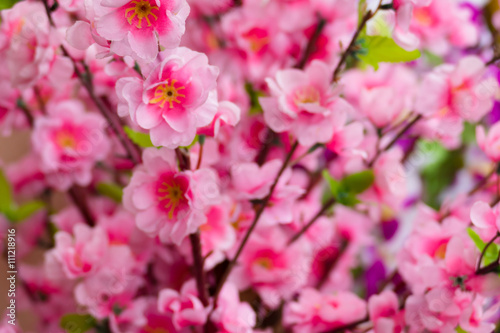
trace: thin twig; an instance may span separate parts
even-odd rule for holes
[[[270,189],[268,194],[262,201],[259,207],[256,212],[255,216],[251,225],[247,231],[235,255],[228,265],[221,278],[216,288],[214,296],[214,309],[216,306],[218,297],[222,288],[230,273],[234,267],[238,259],[250,237],[258,222],[263,212],[267,206],[271,198],[281,176],[287,167],[294,153],[298,146],[298,142],[295,142],[292,146],[285,159],[282,166],[277,175]]]
[[[73,186],[68,191],[68,193],[73,202],[79,211],[80,213],[87,225],[91,226],[91,227],[95,225],[94,217],[93,216],[87,202],[86,198],[82,193],[77,187]]]
[[[422,115],[418,115],[403,128],[391,141],[384,149],[378,150],[377,151],[375,155],[372,159],[368,164],[368,167],[371,168],[375,162],[382,152],[387,150],[391,148],[402,136],[422,118]]]
[[[311,220],[298,232],[288,241],[288,245],[290,245],[296,241],[314,224],[318,218],[322,216],[327,210],[335,204],[336,200],[334,198],[330,198],[325,204],[323,204],[321,208]]]
[[[369,20],[375,15],[381,6],[383,0],[381,0],[374,13],[370,10],[366,12],[358,26],[358,27],[349,44],[347,48],[343,53],[339,62],[337,65],[333,74],[332,81],[335,82],[338,80],[340,72],[349,55],[351,54],[354,48],[358,38],[361,32],[364,28]]]
[[[299,69],[303,69],[305,66],[311,55],[315,49],[318,40],[327,22],[325,19],[320,16],[318,18],[318,23],[315,30],[314,30],[313,34],[309,40],[305,50],[300,61],[296,64],[295,68]]]
[[[205,307],[209,304],[208,298],[209,299],[206,281],[204,271],[204,260],[202,256],[201,242],[200,238],[200,234],[199,229],[197,232],[189,235],[192,250],[193,260],[193,265],[195,276],[198,293],[198,297]]]
[[[500,54],[499,54],[495,56],[491,59],[491,60],[486,63],[485,62],[485,66],[489,66],[494,64],[496,62],[500,60]]]
[[[125,133],[118,120],[114,118],[114,114],[99,97],[96,96],[89,74],[88,68],[86,68],[86,73],[88,77],[85,77],[85,74],[81,72],[74,58],[68,52],[64,45],[60,45],[63,55],[70,59],[73,65],[75,73],[91,98],[94,102],[101,113],[106,119],[115,134],[128,154],[134,164],[139,164],[141,161],[141,153],[140,148],[131,141]],[[51,26],[55,27],[55,26],[47,0],[42,0]]]
[[[493,244],[496,239],[500,237],[500,232],[496,232],[498,233],[486,244],[481,253],[479,259],[478,264],[477,262],[476,274],[480,274],[478,275],[485,274],[481,272],[483,269],[492,265],[492,264],[496,264],[497,267],[498,265],[498,258],[497,261],[487,266],[482,269],[481,267],[481,263],[484,257],[486,252],[491,245]]]

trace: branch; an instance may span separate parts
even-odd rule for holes
[[[318,22],[318,23],[315,30],[313,34],[309,40],[304,53],[302,57],[298,63],[296,64],[295,68],[299,69],[303,69],[307,62],[309,58],[315,49],[316,44],[327,22],[325,19],[320,16],[319,15]]]
[[[230,273],[234,267],[238,259],[250,237],[258,222],[264,210],[267,206],[272,195],[276,187],[281,176],[288,165],[291,159],[291,158],[298,146],[297,140],[292,146],[285,159],[285,160],[274,181],[267,196],[263,199],[257,211],[253,221],[250,227],[247,231],[235,255],[228,265],[221,278],[217,285],[216,290],[214,296],[214,310],[217,304],[217,300],[222,288]]]
[[[94,218],[88,205],[88,203],[85,197],[82,193],[76,186],[72,186],[68,191],[68,193],[71,199],[79,211],[85,221],[87,225],[93,227],[95,224]]]
[[[297,233],[288,241],[288,245],[290,245],[296,241],[314,224],[318,218],[322,216],[327,210],[335,204],[336,200],[332,198],[328,201],[327,201],[311,220]]]
[[[199,229],[197,232],[189,235],[192,250],[193,260],[193,264],[195,275],[197,288],[200,301],[202,302],[205,307],[209,304],[208,298],[209,299],[206,281],[204,271],[204,261],[202,256],[200,234]]]
[[[375,162],[382,152],[387,150],[391,148],[402,136],[422,118],[422,115],[418,115],[403,128],[384,149],[380,150],[378,150],[372,160],[368,163],[368,167],[371,168]]]
[[[99,97],[96,96],[89,74],[88,68],[86,68],[86,73],[82,73],[78,67],[77,63],[64,46],[65,45],[60,45],[63,55],[69,58],[73,65],[75,73],[87,91],[90,97],[94,102],[101,113],[106,119],[115,134],[128,154],[134,164],[139,164],[141,161],[141,153],[140,148],[131,141],[125,133],[118,120],[114,118],[114,114]],[[47,0],[42,0],[51,26],[55,27],[55,25],[51,15],[51,10],[48,4]]]
[[[377,13],[381,6],[382,0],[381,0],[375,12],[373,12],[370,10],[366,12],[361,21],[353,37],[352,38],[350,43],[347,48],[342,55],[340,60],[335,69],[332,79],[333,82],[336,82],[338,80],[340,72],[349,55],[351,54],[354,48],[358,38],[361,32],[364,28],[369,20]]]
[[[500,60],[500,54],[499,54],[495,56],[489,61],[485,64],[486,67],[494,64],[498,61]]]
[[[479,259],[476,270],[476,274],[479,275],[483,275],[488,273],[492,271],[497,267],[499,266],[499,262],[500,256],[498,259],[494,262],[485,267],[481,268],[481,263],[483,259],[488,248],[493,244],[496,239],[500,237],[500,232],[496,232],[498,233],[486,244],[481,253]]]

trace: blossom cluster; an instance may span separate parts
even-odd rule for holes
[[[8,230],[17,229],[17,320],[1,310],[0,333],[191,333],[324,333],[328,332],[419,333],[489,333],[498,329],[500,310],[500,0],[13,0],[0,5],[0,131],[0,245],[6,248]]]

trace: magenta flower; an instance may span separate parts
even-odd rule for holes
[[[143,156],[144,165],[136,169],[129,184],[124,190],[124,206],[135,214],[138,228],[152,236],[158,235],[163,242],[173,242],[180,245],[185,236],[196,231],[198,227],[206,222],[205,208],[211,204],[216,203],[219,198],[217,175],[209,169],[202,169],[195,171],[178,171],[174,153],[172,150],[151,148],[145,150]]]
[[[330,83],[333,71],[324,62],[314,61],[306,70],[288,69],[279,71],[274,79],[266,79],[272,97],[260,97],[260,102],[264,111],[264,118],[268,126],[276,132],[289,132],[296,137],[301,145],[310,146],[316,143],[326,143],[331,139],[334,133],[334,128],[339,128],[345,123],[347,113],[352,110],[351,106],[343,99],[339,97],[338,92],[331,89]]]
[[[101,0],[97,8],[103,11],[110,10],[107,14],[97,19],[95,24],[97,33],[102,37],[111,41],[111,50],[121,56],[130,55],[149,61],[154,60],[158,54],[159,47],[171,49],[177,47],[185,30],[185,21],[189,13],[189,7],[186,0]]]
[[[85,113],[81,102],[70,100],[51,105],[51,116],[37,118],[35,125],[32,141],[35,150],[38,154],[41,162],[41,170],[45,173],[47,181],[51,186],[61,190],[66,190],[74,183],[84,186],[90,184],[92,177],[92,170],[96,162],[105,159],[110,149],[110,143],[105,134],[105,122],[99,115],[91,113]]]
[[[137,78],[122,78],[117,83],[117,91],[120,100],[118,112],[122,116],[129,114],[133,121],[141,127],[150,131],[151,139],[154,145],[172,148],[189,145],[195,137],[197,129],[207,126],[213,121],[218,109],[216,86],[216,80],[219,72],[216,67],[208,65],[208,58],[203,54],[195,52],[183,47],[170,51],[165,51],[160,54],[161,61],[149,74],[145,81]]]

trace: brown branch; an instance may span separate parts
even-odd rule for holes
[[[500,54],[499,54],[495,56],[492,59],[486,63],[485,66],[489,66],[494,64],[498,61],[500,60]]]
[[[87,225],[93,227],[95,224],[94,218],[88,205],[86,198],[82,192],[78,187],[74,186],[68,190],[68,193],[71,199],[75,205],[78,209],[81,215],[85,221]]]
[[[100,98],[96,96],[90,77],[90,73],[87,67],[84,74],[78,67],[77,63],[64,46],[65,45],[60,45],[63,55],[70,59],[73,65],[75,73],[86,90],[89,96],[93,101],[101,113],[106,119],[115,134],[128,154],[134,164],[138,164],[141,163],[141,153],[140,148],[131,141],[125,133],[118,120],[114,116],[114,114]],[[41,0],[44,4],[49,21],[54,28],[55,26],[47,0]]]
[[[315,49],[318,40],[327,22],[325,19],[318,15],[318,23],[315,30],[314,30],[313,34],[309,40],[304,53],[302,57],[299,62],[295,65],[295,68],[299,69],[303,69],[305,66],[311,55]]]
[[[193,260],[193,265],[195,276],[198,293],[199,298],[205,307],[209,304],[209,299],[206,281],[204,271],[204,261],[202,255],[201,242],[199,229],[197,232],[189,235],[192,250]]]
[[[298,232],[288,241],[288,245],[290,245],[296,241],[314,224],[318,218],[322,216],[327,210],[335,204],[336,200],[332,197],[331,199],[327,201],[310,221]]]
[[[495,236],[486,244],[481,253],[479,259],[476,270],[476,274],[479,275],[487,274],[488,273],[495,269],[495,268],[499,266],[499,261],[498,263],[499,258],[494,262],[485,267],[481,268],[481,263],[484,257],[486,252],[491,245],[493,244],[496,239],[500,237],[500,232],[497,232]],[[499,255],[500,257],[500,252]]]
[[[272,195],[276,187],[281,176],[285,170],[289,163],[294,153],[298,146],[298,142],[295,142],[292,146],[285,159],[282,166],[277,175],[271,187],[267,196],[261,202],[250,227],[247,231],[234,257],[229,263],[220,280],[217,285],[216,290],[214,296],[214,308],[216,308],[217,302],[218,297],[224,284],[235,265],[238,259],[250,237],[258,222],[263,212],[267,206]]]
[[[368,164],[368,167],[371,168],[378,158],[382,152],[387,150],[391,148],[402,136],[422,118],[422,115],[418,115],[403,128],[391,141],[385,148],[381,150],[377,150],[376,154]]]

